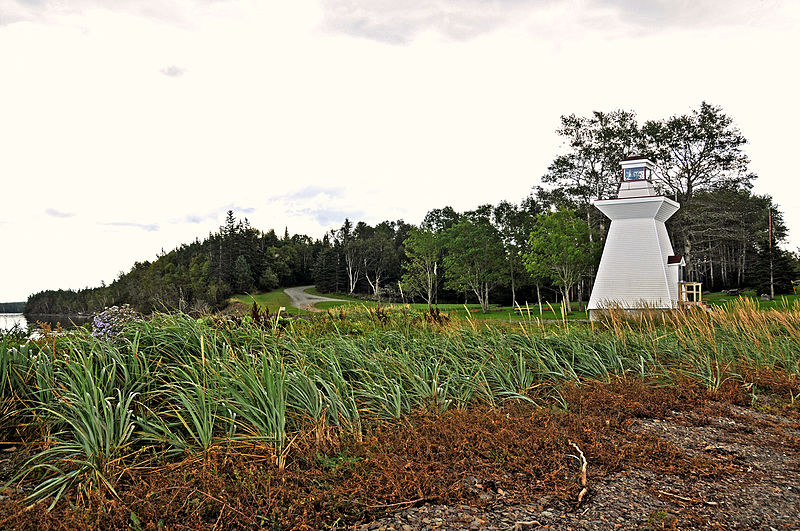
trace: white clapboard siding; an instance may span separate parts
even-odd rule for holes
[[[673,251],[664,222],[679,209],[679,204],[663,196],[647,196],[594,201],[595,206],[612,220],[588,307],[591,311],[607,307],[618,307],[627,309],[648,308],[673,308],[677,306],[678,290],[677,284],[678,269],[667,264]]]

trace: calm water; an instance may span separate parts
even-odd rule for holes
[[[16,323],[24,330],[37,328],[36,322],[29,323],[23,314],[19,313],[0,313],[0,331],[11,329]],[[65,316],[60,318],[50,317],[47,318],[39,317],[34,320],[45,322],[49,324],[54,328],[60,323],[64,329],[74,328],[90,322],[92,318],[82,317],[69,317]]]
[[[8,330],[12,328],[16,325],[19,325],[22,329],[27,330],[27,321],[23,314],[19,313],[0,313],[0,330]]]

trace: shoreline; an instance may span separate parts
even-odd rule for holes
[[[23,315],[27,318],[25,319],[33,317],[36,318],[41,317],[54,318],[52,317],[63,318],[71,318],[90,319],[95,315],[91,313],[65,314],[60,313],[50,314],[42,314],[19,312],[14,313]]]

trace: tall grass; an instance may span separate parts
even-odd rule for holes
[[[796,306],[764,311],[745,299],[718,312],[691,311],[662,314],[640,314],[629,319],[614,311],[591,325],[534,322],[505,327],[464,321],[428,322],[419,313],[396,310],[380,317],[364,309],[339,310],[312,321],[257,323],[252,320],[160,314],[128,324],[117,338],[97,340],[86,330],[47,334],[35,341],[19,335],[0,335],[0,425],[5,439],[26,437],[33,455],[16,479],[35,478],[38,483],[30,499],[57,498],[68,489],[105,489],[113,494],[123,471],[148,461],[201,455],[216,445],[243,442],[272,451],[279,466],[286,464],[294,436],[312,432],[319,444],[361,435],[364,420],[397,419],[413,411],[437,412],[481,403],[495,406],[512,399],[543,403],[557,397],[560,382],[602,381],[621,376],[670,381],[695,380],[713,392],[732,380],[744,383],[747,369],[773,369],[796,375],[800,372],[800,308]]]
[[[51,344],[48,340],[41,343],[44,348],[32,356],[28,374],[35,377],[21,381],[22,386],[16,396],[24,406],[21,415],[27,415],[28,421],[43,429],[40,444],[44,449],[32,456],[23,471],[24,475],[43,475],[44,479],[30,495],[33,500],[56,494],[56,499],[67,488],[75,484],[87,491],[97,487],[105,488],[114,493],[115,473],[123,468],[119,465],[135,451],[132,447],[135,424],[133,407],[143,383],[143,375],[129,370],[125,353],[111,345],[70,334],[58,339],[59,349],[48,353]]]
[[[241,431],[248,440],[274,445],[279,455],[278,464],[283,467],[283,451],[286,434],[286,395],[285,373],[282,360],[278,356],[260,352],[255,354],[245,354],[239,357],[233,357],[223,363],[219,382],[224,389],[223,394],[228,410],[228,420],[241,426]]]

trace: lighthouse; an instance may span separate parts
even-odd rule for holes
[[[672,309],[678,307],[683,294],[680,285],[682,268],[685,264],[682,256],[675,255],[664,223],[681,208],[679,203],[661,195],[657,195],[652,181],[654,164],[644,157],[630,157],[621,162],[621,184],[616,198],[599,199],[592,202],[611,222],[588,307],[590,319],[595,319],[603,309],[618,308],[633,312],[644,309]]]

